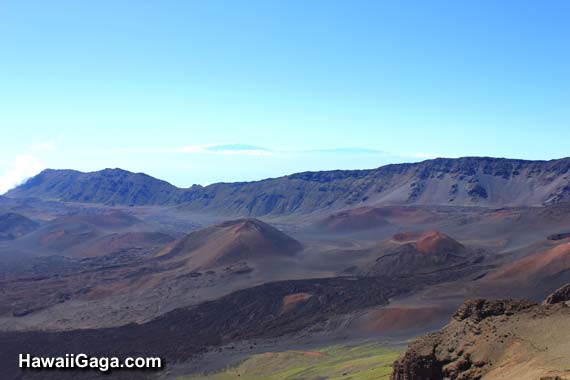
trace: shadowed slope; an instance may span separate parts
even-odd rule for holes
[[[73,170],[57,170],[47,169],[6,194],[10,197],[34,197],[51,200],[74,202],[99,203],[113,205],[128,205],[161,204],[167,203],[177,193],[178,189],[170,184],[142,173],[134,173],[119,169],[107,169],[95,172],[85,173]]]
[[[79,214],[63,216],[45,223],[31,233],[22,238],[21,244],[38,255],[55,254],[74,257],[101,255],[109,252],[104,250],[100,251],[89,249],[83,254],[83,249],[91,244],[97,239],[102,238],[106,235],[116,233],[126,233],[145,225],[141,220],[124,212],[115,210],[110,212],[95,214]],[[100,249],[106,245],[101,241]],[[119,242],[115,239],[115,248]],[[123,242],[128,243],[128,238]]]
[[[13,213],[7,213],[0,215],[0,240],[11,240],[19,237],[29,233],[36,229],[38,227],[38,223],[26,217],[19,214]]]
[[[19,353],[24,352],[42,356],[56,356],[71,352],[83,352],[92,356],[107,356],[111,353],[117,356],[139,356],[162,357],[170,363],[189,360],[195,355],[209,348],[232,342],[262,338],[278,338],[314,328],[316,332],[334,328],[335,319],[373,306],[386,304],[389,298],[407,290],[405,283],[397,284],[369,278],[332,278],[313,280],[285,281],[261,285],[236,292],[214,301],[205,302],[195,307],[177,309],[144,324],[131,324],[114,328],[77,330],[65,332],[21,332],[0,333],[0,367],[5,368],[7,378],[17,378],[23,373],[16,365]],[[66,371],[44,371],[34,378],[49,379],[77,379],[79,371],[70,370]],[[128,379],[140,379],[153,374],[133,371],[114,371],[111,378]],[[283,310],[285,297],[301,293],[312,295]],[[107,374],[92,371],[87,373],[94,378],[108,378]]]

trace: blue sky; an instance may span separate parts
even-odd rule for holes
[[[0,3],[0,127],[2,134],[0,157],[0,193],[45,167],[90,170],[113,167],[146,172],[181,186],[225,181],[254,180],[298,171],[343,168],[368,168],[394,162],[413,161],[439,156],[481,155],[537,159],[567,157],[570,122],[570,1],[506,0],[352,1],[237,1],[50,1],[4,0]]]

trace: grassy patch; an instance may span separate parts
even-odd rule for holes
[[[350,345],[336,345],[310,351],[295,351],[271,352],[254,355],[235,367],[214,374],[180,377],[181,380],[203,379],[212,380],[323,380],[376,380],[389,379],[392,369],[392,363],[399,356],[399,351],[381,345],[376,342],[356,346]]]

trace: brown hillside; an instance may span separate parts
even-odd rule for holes
[[[566,242],[547,250],[534,254],[504,266],[487,276],[486,281],[506,281],[512,284],[525,284],[530,285],[545,281],[562,276],[570,270],[570,242]]]
[[[188,265],[197,269],[206,269],[264,257],[290,257],[303,248],[299,242],[268,224],[255,219],[239,219],[241,220],[230,221],[203,229],[192,233],[163,249],[157,256],[170,261],[184,261]]]
[[[425,254],[458,254],[464,251],[465,247],[461,244],[447,235],[444,234],[438,231],[429,231],[419,236],[418,240],[415,242],[415,246],[418,251]]]
[[[478,255],[450,237],[438,231],[430,231],[420,235],[412,234],[398,234],[393,237],[391,246],[379,248],[379,257],[361,267],[361,273],[368,276],[381,276],[404,277],[415,275],[429,274],[440,272],[446,268],[450,269],[475,260]]]
[[[384,216],[384,212],[380,208],[366,207],[360,207],[353,209],[334,213],[326,217],[316,224],[318,227],[325,230],[338,232],[349,231],[365,230],[388,225],[389,223]]]

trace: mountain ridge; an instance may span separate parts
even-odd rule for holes
[[[414,163],[390,164],[374,169],[303,172],[251,182],[217,183],[206,186],[194,185],[188,188],[179,188],[167,182],[142,173],[134,173],[121,169],[105,169],[101,171],[85,173],[72,170],[60,170],[48,169],[6,193],[7,198],[36,198],[69,202],[99,203],[109,205],[142,206],[146,205],[177,206],[189,211],[205,211],[226,214],[256,216],[307,213],[325,209],[335,210],[366,205],[415,204],[432,205],[491,206],[539,206],[570,201],[570,158],[542,161],[484,157],[464,157],[452,159],[441,158]]]

